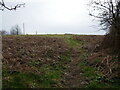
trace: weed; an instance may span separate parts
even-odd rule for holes
[[[30,65],[35,66],[37,66],[42,64],[42,62],[38,61],[32,61],[31,60]]]

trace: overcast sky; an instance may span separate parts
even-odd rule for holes
[[[94,19],[88,15],[88,10],[87,12],[88,7],[87,6],[88,0],[8,0],[12,2],[7,2],[7,5],[10,6],[16,3],[13,1],[24,1],[26,4],[24,8],[21,8],[15,11],[10,11],[6,10],[2,12],[0,10],[0,18],[2,18],[2,22],[0,22],[2,26],[1,28],[5,30],[10,31],[11,27],[17,24],[22,28],[23,22],[25,25],[25,30],[26,34],[35,34],[37,30],[38,35],[39,34],[62,34],[66,33],[81,34],[103,34],[106,32],[102,31],[97,31],[100,29],[96,27],[98,25],[97,21],[91,21]]]

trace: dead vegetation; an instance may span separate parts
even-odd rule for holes
[[[107,45],[103,44],[104,42],[104,36],[85,36],[87,37],[83,36],[75,36],[73,37],[77,40],[81,40],[85,42],[83,48],[88,50],[90,53],[87,61],[90,63],[88,64],[94,67],[98,69],[96,70],[98,70],[103,73],[106,78],[111,79],[117,79],[115,78],[119,79],[120,78],[119,75],[120,74],[119,71],[119,56],[114,53],[116,52],[112,51],[114,49],[106,46],[110,45],[108,41],[108,44]],[[105,37],[107,37],[106,35]]]
[[[24,87],[30,88],[53,87],[66,87],[66,88],[70,87],[72,88],[81,87],[83,88],[89,85],[89,87],[112,87],[107,85],[109,85],[110,84],[104,85],[102,83],[105,79],[103,78],[108,78],[109,81],[113,78],[117,78],[118,80],[118,71],[119,69],[117,65],[118,65],[117,58],[119,57],[114,56],[110,56],[108,53],[101,49],[101,43],[104,37],[105,36],[87,36],[83,35],[83,36],[76,35],[54,36],[49,36],[45,35],[47,36],[4,36],[3,39],[3,87],[13,88]],[[101,72],[104,75],[99,74],[97,71]],[[103,81],[99,83],[99,78],[100,80],[102,79]],[[19,82],[15,81],[19,79]]]

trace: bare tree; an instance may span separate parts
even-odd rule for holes
[[[5,30],[1,30],[3,31],[0,31],[0,35],[7,35],[9,33]]]
[[[18,35],[22,34],[21,31],[20,27],[17,25],[16,25],[12,27],[10,31],[10,34],[13,35]]]
[[[0,0],[0,10],[4,11],[3,10],[5,9],[10,10],[16,10],[18,8],[24,7],[25,5],[25,3],[19,4],[14,5],[16,6],[10,6],[12,7],[6,6],[6,5],[4,1],[5,0]]]
[[[102,29],[107,31],[107,37],[108,39],[105,38],[105,40],[108,40],[103,43],[108,44],[108,48],[109,46],[114,48],[114,50],[120,51],[120,0],[92,0],[90,4],[89,4],[92,8],[90,11],[89,15],[94,17],[98,19],[100,22],[100,26],[101,24]],[[105,43],[106,42],[108,43]]]

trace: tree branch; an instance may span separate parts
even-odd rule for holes
[[[5,9],[10,10],[16,10],[18,8],[24,7],[25,5],[25,3],[14,5],[16,6],[10,7],[6,6],[5,2],[3,1],[5,0],[1,0],[0,3],[0,10],[4,11],[3,10]]]

